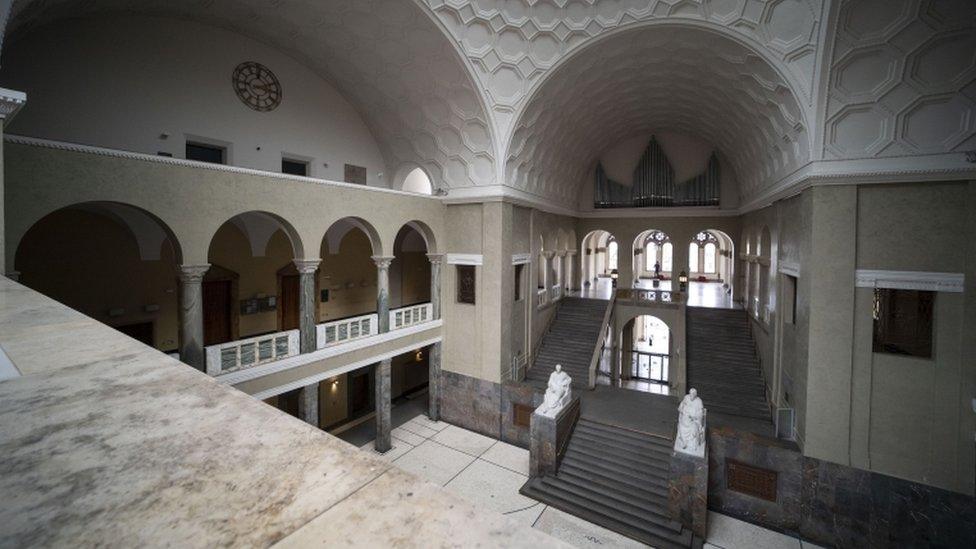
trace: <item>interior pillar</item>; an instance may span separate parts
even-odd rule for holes
[[[0,275],[6,274],[10,278],[16,281],[19,274],[14,271],[13,259],[12,255],[16,250],[6,250],[5,237],[4,175],[3,136],[5,126],[23,106],[26,102],[26,96],[24,92],[0,88]],[[10,253],[9,264],[7,254]],[[8,273],[7,268],[12,270]]]
[[[372,256],[377,268],[377,304],[378,326],[378,333],[384,333],[389,332],[389,269],[394,257],[378,256]]]
[[[429,371],[428,394],[428,415],[431,421],[439,421],[440,386],[441,368],[441,352],[442,342],[432,344],[429,355]]]
[[[574,266],[576,260],[577,250],[569,250],[567,253],[567,266],[566,268],[567,290],[578,290],[575,285]]]
[[[547,251],[543,253],[544,277],[544,288],[546,291],[547,300],[551,300],[551,296],[549,293],[554,280],[553,275],[553,260],[555,256],[555,252]]]
[[[299,398],[299,418],[312,426],[319,427],[319,383],[314,383],[300,389]]]
[[[443,263],[444,254],[426,254],[431,265],[431,281],[430,296],[432,315],[432,319],[436,320],[441,318],[441,267]]]
[[[392,448],[391,439],[391,359],[385,359],[376,365],[375,386],[375,416],[376,434],[374,447],[377,452],[384,453]]]
[[[201,265],[180,265],[178,275],[180,284],[179,337],[179,351],[181,360],[185,363],[202,371],[206,371],[204,347],[202,279],[210,267],[209,263]]]
[[[316,337],[316,320],[315,309],[316,305],[315,286],[315,274],[321,261],[317,259],[295,259],[294,263],[299,273],[300,294],[299,311],[300,320],[299,325],[300,335],[299,340],[301,353],[307,353],[315,351],[317,346]]]

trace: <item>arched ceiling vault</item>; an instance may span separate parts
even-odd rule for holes
[[[55,20],[112,13],[161,16],[189,19],[234,31],[265,43],[292,56],[330,82],[358,109],[377,141],[387,163],[387,182],[403,163],[413,163],[424,166],[440,186],[459,187],[494,184],[496,175],[493,130],[479,87],[475,86],[467,63],[435,18],[412,0],[274,0],[146,0],[138,2],[127,0],[14,0],[2,43],[8,47],[22,33]]]
[[[574,207],[584,182],[591,178],[595,162],[605,148],[627,137],[659,131],[672,131],[697,136],[713,144],[732,167],[742,195],[751,195],[810,160],[807,114],[787,79],[758,53],[728,35],[696,26],[658,24],[621,31],[592,42],[566,59],[538,87],[516,121],[505,157],[505,182],[529,193],[549,197],[568,207]]]

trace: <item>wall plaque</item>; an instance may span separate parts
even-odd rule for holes
[[[365,185],[367,184],[367,171],[365,167],[347,164],[344,164],[344,182]]]
[[[456,265],[457,273],[457,303],[475,304],[475,266],[469,265]]]
[[[726,459],[726,480],[728,489],[770,501],[775,502],[777,498],[777,482],[778,474],[774,471],[757,467],[730,459]]]
[[[513,404],[513,424],[522,427],[530,427],[531,416],[534,411],[533,407],[521,404]]]

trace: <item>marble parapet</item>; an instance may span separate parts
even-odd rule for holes
[[[5,278],[0,278],[0,344],[21,375],[0,382],[0,500],[0,546],[196,546],[336,545],[422,547],[455,546],[559,546],[557,541],[500,515],[480,511],[436,487],[182,364],[58,303]]]

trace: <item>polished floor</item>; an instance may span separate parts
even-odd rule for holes
[[[574,546],[582,548],[639,548],[645,545],[521,495],[518,491],[529,476],[529,451],[444,422],[433,422],[422,414],[408,419],[393,431],[393,449],[381,456],[403,469],[441,486],[479,508],[505,514]],[[816,547],[790,536],[775,532],[716,513],[709,513],[708,530],[706,548],[733,549],[804,549]],[[362,445],[362,451],[376,454],[370,441]]]

